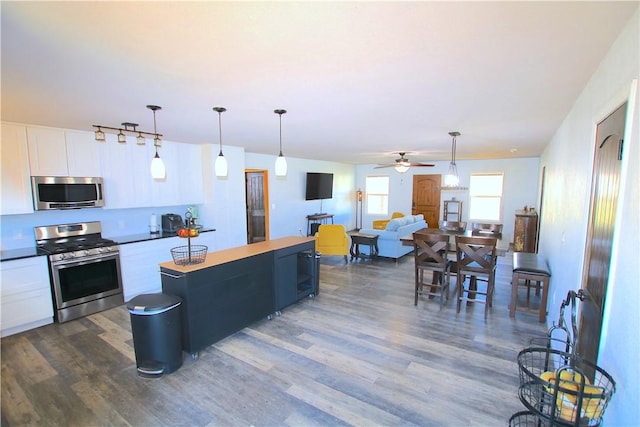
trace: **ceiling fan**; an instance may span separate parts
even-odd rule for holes
[[[405,173],[411,167],[432,167],[435,165],[433,164],[417,163],[413,163],[409,161],[409,159],[405,157],[406,152],[399,152],[400,158],[395,160],[395,163],[391,164],[381,164],[374,168],[381,168],[394,167],[398,173]]]

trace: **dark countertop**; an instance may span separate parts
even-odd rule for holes
[[[103,237],[111,239],[115,241],[119,244],[124,244],[135,243],[166,238],[176,237],[178,235],[175,233],[166,233],[152,234],[148,232],[146,233],[134,234],[130,235],[120,236],[103,236]],[[211,228],[202,228],[199,233],[212,232],[217,230]]]
[[[113,240],[121,245],[126,244],[135,243],[166,238],[175,237],[176,233],[166,233],[152,234],[146,233],[135,234],[115,237],[111,236],[102,236]],[[30,247],[0,251],[0,262],[15,260],[40,256],[46,256],[47,254],[39,252],[35,246]],[[216,230],[212,228],[202,228],[199,233],[212,232]]]

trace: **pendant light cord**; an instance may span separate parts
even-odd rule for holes
[[[280,132],[279,139],[280,137],[279,148],[280,146],[279,156],[282,156],[282,122],[281,124],[282,119],[282,115],[283,114],[279,113]]]
[[[154,128],[154,133],[156,133],[157,135],[156,122],[156,109],[153,109]],[[157,138],[158,137],[154,138],[154,143],[156,154],[156,158],[158,155],[158,149],[157,142]]]
[[[219,155],[223,155],[222,150],[222,141],[221,122],[221,111],[218,111],[219,117]]]
[[[456,163],[455,162],[456,144],[456,137],[454,134],[453,138],[452,147],[452,162],[455,166]]]

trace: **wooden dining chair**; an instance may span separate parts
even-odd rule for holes
[[[440,230],[451,231],[462,231],[466,230],[467,226],[467,222],[465,221],[440,221],[439,224],[439,228]]]
[[[415,270],[415,292],[414,305],[417,305],[419,295],[437,296],[440,297],[440,310],[444,303],[444,298],[449,299],[450,275],[450,269],[451,261],[446,257],[449,249],[449,236],[445,235],[420,233],[413,233]],[[424,270],[432,271],[432,283],[424,283]]]
[[[465,293],[467,302],[476,302],[485,304],[485,310],[484,317],[487,318],[487,313],[492,304],[495,285],[495,275],[497,260],[497,239],[490,237],[472,237],[456,236],[457,289],[457,312],[460,312],[461,304],[465,297]],[[486,290],[483,291],[478,288],[478,281],[485,281],[481,279],[486,279]],[[465,282],[467,275],[469,278],[469,286],[465,287]],[[477,295],[484,295],[485,299],[478,299]]]
[[[501,240],[502,234],[503,224],[487,223],[480,223],[472,222],[472,235],[475,236],[490,237],[494,237]]]

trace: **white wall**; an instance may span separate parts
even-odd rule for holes
[[[240,147],[223,146],[223,152],[229,166],[227,177],[216,177],[214,170],[215,159],[218,155],[218,146],[209,144],[203,147],[203,176],[204,204],[199,207],[199,223],[211,228],[216,228],[214,247],[208,250],[215,251],[247,244],[246,223],[246,205],[244,172],[245,164],[245,156],[244,149]]]
[[[323,212],[334,214],[334,223],[345,225],[347,230],[355,227],[355,212],[354,167],[351,165],[333,162],[293,158],[287,157],[288,172],[286,177],[276,177],[274,168],[276,156],[251,153],[246,153],[245,160],[245,168],[267,170],[269,178],[268,186],[269,190],[270,218],[270,239],[293,235],[307,235],[307,223],[306,216],[314,213]],[[334,174],[333,193],[333,199],[305,201],[306,172],[322,172]]]
[[[640,233],[639,171],[640,165],[639,142],[638,94],[631,91],[634,79],[638,80],[640,59],[639,15],[636,11],[596,71],[549,144],[541,158],[541,166],[546,167],[547,178],[542,216],[540,251],[546,255],[552,272],[548,323],[557,319],[561,302],[569,290],[576,290],[582,287],[582,276],[587,235],[589,203],[595,144],[595,125],[628,99],[629,103],[618,210],[618,219],[614,233],[612,260],[605,305],[603,332],[597,365],[612,375],[617,384],[617,390],[604,416],[604,424],[612,426],[637,426],[640,419],[640,351],[640,317],[637,312],[640,301],[639,273]]]
[[[501,245],[506,246],[513,241],[513,235],[515,216],[515,211],[523,209],[525,205],[538,209],[538,183],[539,158],[518,158],[507,159],[456,161],[461,187],[468,187],[471,173],[504,172],[504,182],[502,211],[503,237]],[[411,212],[413,175],[428,174],[439,174],[444,176],[447,172],[449,167],[449,162],[432,162],[435,166],[431,168],[413,168],[404,174],[397,173],[393,168],[381,169],[375,169],[375,165],[361,165],[356,167],[356,187],[365,190],[365,181],[367,176],[376,175],[388,175],[390,179],[389,215],[366,215],[366,203],[363,207],[363,228],[370,228],[373,220],[380,219],[390,216],[391,212],[398,211],[406,214]],[[463,202],[462,221],[469,221],[469,197],[468,190],[443,190],[441,194],[441,203],[440,214],[442,218],[443,200],[450,200],[454,197]],[[429,227],[438,226],[429,223]]]

